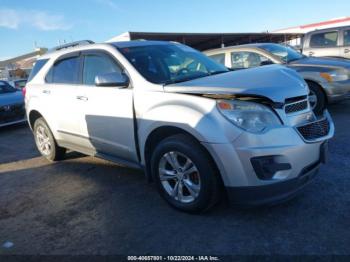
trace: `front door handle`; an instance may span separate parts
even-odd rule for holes
[[[42,92],[45,94],[50,94],[52,92],[49,90],[43,90]]]
[[[310,56],[314,55],[314,52],[310,51],[309,53],[309,57]]]
[[[88,101],[88,97],[84,96],[77,96],[76,99],[83,101]]]
[[[344,49],[344,53],[349,53],[350,51],[350,49],[346,49],[348,48]]]

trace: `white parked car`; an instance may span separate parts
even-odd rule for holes
[[[92,44],[88,42],[71,44],[42,56],[36,63],[26,87],[26,110],[39,152],[51,161],[62,159],[67,148],[126,165],[143,169],[148,179],[155,182],[160,193],[169,204],[183,211],[197,212],[207,209],[217,202],[222,194],[227,194],[233,203],[248,205],[263,204],[290,199],[314,177],[320,164],[324,162],[327,149],[327,141],[333,136],[334,128],[331,118],[326,111],[319,118],[314,115],[307,100],[308,88],[302,78],[292,70],[276,65],[235,72],[231,72],[224,67],[191,48],[182,44],[153,41],[133,41],[116,43]]]

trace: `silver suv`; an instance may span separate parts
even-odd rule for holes
[[[309,91],[305,82],[295,71],[278,65],[274,65],[248,70],[232,72],[199,52],[183,44],[155,41],[132,41],[126,42],[95,44],[87,42],[63,47],[40,58],[36,63],[26,89],[26,110],[39,152],[49,160],[55,161],[63,158],[67,148],[129,166],[143,169],[149,181],[154,181],[162,197],[173,206],[186,212],[200,212],[212,206],[226,193],[233,203],[245,205],[265,204],[289,199],[309,182],[325,159],[327,148],[327,140],[333,136],[334,127],[328,112],[316,117],[310,108],[307,98]]]

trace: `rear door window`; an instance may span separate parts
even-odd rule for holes
[[[50,83],[55,83],[74,84],[78,84],[79,82],[80,59],[77,55],[76,57],[72,57],[63,59],[56,62],[52,68],[50,70],[46,78],[46,81]]]
[[[223,53],[224,54],[220,54],[210,55],[209,57],[218,63],[219,63],[223,65],[225,65],[225,54]]]
[[[336,31],[331,31],[333,32],[329,32],[319,33],[311,35],[310,43],[310,47],[335,47],[337,46],[338,38],[338,32]]]
[[[232,52],[231,55],[231,60],[232,68],[235,69],[239,69],[257,67],[263,65],[263,62],[266,62],[270,60],[266,57],[254,52],[244,51],[240,52]]]

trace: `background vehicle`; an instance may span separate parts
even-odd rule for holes
[[[322,114],[326,104],[348,98],[350,95],[350,61],[342,59],[308,57],[287,46],[270,43],[260,43],[258,44],[250,44],[206,51],[205,54],[220,63],[225,65],[230,68],[235,69],[243,69],[272,64],[282,64],[297,71],[304,78],[308,85],[311,93],[309,98],[313,109],[317,114]]]
[[[25,114],[24,99],[21,91],[19,91],[11,86],[5,81],[0,81],[0,127],[20,123],[26,121]]]
[[[162,197],[175,208],[190,212],[198,212],[209,208],[219,200],[223,186],[234,203],[249,205],[264,204],[287,199],[296,194],[316,173],[325,156],[327,149],[327,140],[333,136],[334,126],[327,111],[318,118],[312,113],[307,100],[308,89],[306,84],[295,71],[278,65],[234,72],[215,62],[196,50],[182,44],[153,41],[138,41],[98,44],[85,43],[80,45],[76,43],[45,55],[36,62],[27,85],[26,102],[27,115],[38,148],[42,155],[52,161],[62,159],[67,148],[130,166],[144,169],[148,179],[154,181]]]
[[[321,57],[330,57],[345,58],[350,59],[350,25],[345,27],[341,27],[331,28],[320,30],[312,31],[306,34],[303,39],[303,54],[310,56]]]
[[[25,86],[27,82],[27,79],[19,79],[15,80],[9,81],[10,85],[11,85],[17,89],[20,90],[22,90]]]

